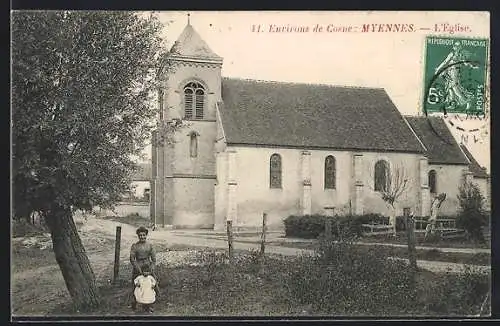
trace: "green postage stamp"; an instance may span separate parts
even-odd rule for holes
[[[477,116],[485,116],[485,97],[486,77],[488,58],[488,39],[445,37],[436,37],[428,36],[425,41],[424,101],[423,106],[424,113],[442,112],[446,115],[448,113],[460,113]]]

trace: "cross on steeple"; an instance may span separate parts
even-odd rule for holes
[[[188,13],[187,16],[187,24],[190,25],[190,13]]]

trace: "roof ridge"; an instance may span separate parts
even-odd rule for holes
[[[462,150],[463,151],[465,156],[468,158],[471,163],[474,163],[481,168],[484,169],[484,167],[479,164],[479,163],[475,158],[471,151],[469,150],[465,144],[461,143],[459,145]]]
[[[337,85],[321,83],[307,82],[297,82],[285,81],[267,80],[257,79],[238,77],[223,77],[223,79],[230,79],[234,80],[247,81],[263,83],[276,84],[300,85],[323,86],[335,88],[361,89],[384,90],[386,89],[382,87],[359,86],[347,85]]]
[[[426,116],[405,116],[411,127],[427,149],[430,164],[470,164],[469,160],[462,150],[446,122],[442,117],[436,116],[424,117]]]

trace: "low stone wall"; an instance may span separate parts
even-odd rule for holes
[[[94,214],[98,216],[124,216],[137,214],[142,217],[146,218],[150,218],[150,208],[149,203],[145,203],[139,202],[137,203],[124,202],[116,204],[114,210],[97,207],[94,208]],[[77,210],[74,214],[75,221],[76,220],[87,217],[92,216],[92,214],[82,212]]]

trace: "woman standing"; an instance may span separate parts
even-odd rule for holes
[[[132,280],[133,288],[131,298],[132,296],[132,302],[131,307],[135,310],[137,304],[133,293],[135,286],[133,283],[136,277],[143,274],[143,267],[148,266],[144,269],[148,269],[156,280],[158,279],[155,274],[156,257],[156,253],[154,248],[152,244],[147,241],[148,229],[144,227],[139,227],[136,231],[139,241],[135,243],[131,246],[130,256],[130,260],[132,267]]]

